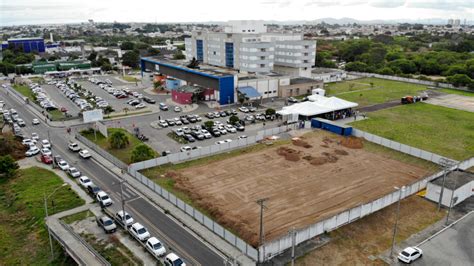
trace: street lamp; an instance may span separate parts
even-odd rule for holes
[[[397,231],[399,217],[400,207],[400,203],[402,195],[402,191],[403,193],[405,190],[405,186],[400,187],[402,188],[394,187],[394,188],[399,191],[399,196],[397,206],[396,218],[394,226],[393,233],[391,249],[390,254],[390,258],[392,258],[393,254],[393,253]]]
[[[45,216],[45,220],[47,220],[48,216],[48,212],[47,201],[56,191],[63,187],[68,185],[67,183],[63,183],[63,184],[52,191],[47,197],[45,193],[44,194],[44,200]],[[55,259],[54,258],[54,254],[52,242],[51,234],[49,226],[47,226],[49,239],[50,246],[51,252],[51,260]]]

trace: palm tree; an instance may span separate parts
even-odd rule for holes
[[[112,149],[121,149],[126,147],[129,143],[129,139],[127,135],[124,132],[120,131],[114,131],[111,135],[109,139],[109,143]]]

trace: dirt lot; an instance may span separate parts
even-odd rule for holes
[[[400,186],[411,183],[427,174],[428,170],[421,167],[390,159],[383,155],[369,152],[362,147],[363,143],[356,138],[347,139],[320,131],[315,131],[288,145],[279,146],[248,154],[167,173],[176,180],[175,187],[187,193],[198,206],[205,209],[224,226],[231,229],[245,240],[254,245],[258,244],[259,207],[256,200],[268,197],[264,218],[265,223],[266,241],[271,240],[286,234],[291,227],[302,228],[347,209],[372,200],[394,190],[393,186]]]
[[[352,265],[387,265],[381,260],[375,257],[388,249],[389,249],[392,239],[392,235],[396,212],[396,203],[390,206],[350,224],[329,233],[332,240],[328,244],[309,253],[297,261],[296,265]],[[397,243],[424,229],[430,225],[441,219],[445,216],[446,211],[436,212],[437,205],[418,196],[414,195],[401,201],[399,225],[397,236]]]

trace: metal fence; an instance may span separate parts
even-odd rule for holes
[[[297,128],[298,124],[292,124],[290,125],[286,125],[279,127],[262,130],[257,132],[257,135],[248,137],[243,139],[238,139],[228,143],[219,144],[203,147],[199,149],[171,154],[164,156],[132,164],[129,167],[129,171],[138,171],[169,163],[177,163],[202,157],[221,153],[251,145],[263,139],[268,136],[276,135]]]
[[[370,77],[385,79],[404,82],[412,83],[429,86],[456,89],[464,91],[469,91],[467,88],[463,87],[456,87],[449,83],[445,83],[430,81],[422,80],[418,79],[408,78],[393,76],[376,74],[372,73],[354,72],[349,72],[350,74],[359,76]]]
[[[447,159],[454,161],[452,159],[433,153],[426,151],[413,147],[394,141],[372,134],[353,128],[352,135],[357,137],[361,137],[373,143],[387,147],[391,149],[399,151],[406,154],[432,162],[438,164],[442,158]]]
[[[127,169],[128,165],[123,162],[103,149],[102,148],[78,133],[75,133],[75,138],[81,142],[82,142],[88,147],[98,153],[109,161],[113,163],[113,164],[121,169]]]

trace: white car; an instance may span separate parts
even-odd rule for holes
[[[145,245],[147,250],[155,257],[161,257],[165,255],[166,251],[165,247],[162,244],[156,237],[152,237],[147,240],[146,245]]]
[[[32,120],[32,124],[35,125],[41,124],[40,123],[39,119],[35,118]]]
[[[31,135],[31,139],[34,139],[32,140],[38,141],[39,139],[39,135],[36,133],[32,133]]]
[[[43,148],[47,148],[50,149],[52,145],[51,144],[47,139],[45,139],[41,141],[41,142]]]
[[[227,132],[231,133],[235,133],[237,132],[236,128],[231,125],[225,125],[224,127]]]
[[[99,218],[98,217],[96,221],[99,227],[102,227],[106,233],[112,233],[116,231],[117,227],[113,220],[109,217],[107,216],[103,216]]]
[[[104,206],[108,206],[112,205],[113,201],[111,199],[104,191],[100,191],[99,193],[98,191],[96,198],[99,203]]]
[[[83,149],[83,151],[82,149],[79,153],[79,157],[80,155],[83,159],[87,159],[91,157],[91,155],[88,150]]]
[[[30,157],[35,155],[39,153],[40,151],[38,147],[34,146],[30,146],[30,148],[27,152],[26,150],[25,156]]]
[[[417,247],[408,247],[406,248],[398,254],[398,260],[405,263],[409,263],[408,264],[414,261],[419,258],[421,258],[423,254],[421,249]]]
[[[116,220],[123,225],[124,224],[128,227],[132,225],[134,223],[134,219],[133,218],[129,213],[125,212],[125,213],[121,210],[122,211],[118,211],[115,215]]]
[[[71,143],[69,143],[68,147],[71,151],[76,152],[80,151],[81,149],[77,143],[73,142]]]
[[[68,173],[71,177],[76,178],[81,176],[81,172],[76,168],[75,167],[71,167],[67,170],[68,172]]]
[[[183,152],[187,151],[191,151],[193,149],[189,146],[184,146],[180,148],[180,151]]]
[[[150,238],[150,234],[144,226],[139,223],[134,223],[130,228],[130,232],[134,238],[135,237],[138,240],[143,242],[144,241],[148,240]]]
[[[250,110],[246,107],[240,107],[239,109],[241,112],[248,113],[249,111]]]
[[[186,265],[183,260],[174,253],[169,253],[165,258],[164,260],[164,264],[168,266],[186,266]]]
[[[175,112],[181,112],[182,111],[181,107],[177,106],[175,106],[174,109]]]
[[[41,155],[52,156],[52,152],[47,148],[42,148],[41,151],[40,149]]]
[[[36,140],[28,139],[23,139],[22,142],[22,144],[29,147],[30,146],[32,146],[36,144],[37,143]]]
[[[135,109],[142,109],[146,107],[147,106],[143,103],[141,103],[137,105],[136,104]]]
[[[91,185],[93,184],[91,180],[86,176],[83,176],[79,177],[78,181],[79,183],[82,187],[86,188]]]
[[[70,168],[69,167],[68,163],[64,160],[60,160],[57,164],[60,169],[64,171],[66,171]]]

